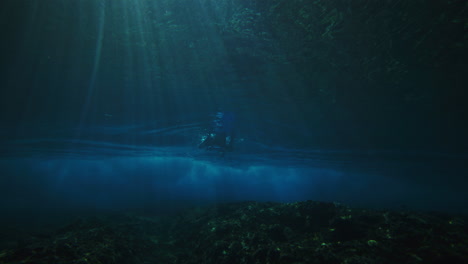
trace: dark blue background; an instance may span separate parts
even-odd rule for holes
[[[398,27],[398,20],[383,12],[372,13],[373,25],[381,25],[384,29],[372,28],[358,19],[357,10],[369,11],[376,7],[360,6],[361,1],[345,6],[345,1],[329,2],[347,18],[328,41],[324,32],[312,36],[322,41],[313,42],[301,31],[300,22],[289,19],[287,15],[303,7],[277,0],[267,3],[256,1],[40,1],[6,0],[1,3],[0,20],[2,30],[0,74],[1,209],[15,218],[20,214],[114,210],[169,211],[199,203],[245,200],[293,201],[310,199],[342,202],[359,206],[386,207],[465,212],[467,163],[466,89],[467,85],[466,48],[456,48],[466,44],[466,30],[455,22],[432,24],[431,16],[450,17],[459,15],[457,6],[443,6],[444,10],[431,1],[410,26],[415,32],[384,30]],[[232,111],[237,115],[235,151],[225,157],[197,150],[197,146],[217,111]],[[366,43],[361,33],[368,31],[379,43]],[[412,12],[412,7],[394,4],[394,8]],[[364,70],[363,56],[373,68]],[[317,24],[325,30],[336,24]],[[309,3],[311,13],[318,7]],[[393,67],[404,69],[394,74]]]

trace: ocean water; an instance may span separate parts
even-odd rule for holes
[[[174,212],[194,206],[237,201],[265,201],[288,202],[310,200],[336,202],[366,208],[467,213],[468,139],[466,96],[467,78],[466,6],[460,1],[429,3],[424,11],[405,1],[388,1],[382,6],[364,1],[227,1],[201,0],[179,1],[120,1],[6,0],[1,3],[0,20],[2,28],[0,90],[0,204],[2,221],[32,225],[37,222],[51,222],[70,217],[113,211],[156,213]],[[233,152],[208,151],[197,147],[212,127],[212,121],[220,110],[232,112],[236,116]]]

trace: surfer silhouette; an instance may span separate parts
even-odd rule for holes
[[[213,125],[208,134],[204,136],[201,142],[198,147],[202,149],[218,151],[222,153],[228,152],[233,150],[234,128],[234,124],[235,118],[233,113],[229,112],[217,112],[213,121]]]

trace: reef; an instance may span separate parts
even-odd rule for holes
[[[84,263],[270,263],[464,263],[468,263],[468,241],[466,217],[437,213],[357,209],[334,203],[306,201],[294,203],[271,203],[249,202],[222,204],[191,209],[174,215],[153,217],[130,214],[116,214],[78,220],[46,235],[27,237],[0,250],[0,263]]]

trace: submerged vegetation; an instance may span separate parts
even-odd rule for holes
[[[162,116],[171,119],[180,112],[182,123],[192,111],[208,104],[245,108],[253,123],[300,124],[292,128],[303,136],[299,147],[347,148],[345,143],[365,149],[369,146],[393,150],[418,149],[444,152],[448,146],[465,152],[466,125],[466,85],[468,50],[468,2],[464,0],[380,0],[209,0],[63,1],[30,7],[31,17],[24,23],[16,13],[4,12],[5,17],[18,20],[19,25],[38,24],[24,31],[11,27],[15,37],[26,35],[20,51],[23,60],[16,61],[17,51],[8,46],[11,62],[4,64],[31,70],[31,74],[6,80],[18,86],[33,87],[32,91],[19,89],[16,96],[2,96],[12,104],[4,109],[3,113],[18,112],[21,121],[28,116],[26,110],[16,111],[26,94],[27,101],[51,102],[43,98],[53,98],[52,108],[28,107],[34,112],[37,108],[45,120],[64,120],[82,125],[86,110],[107,119],[131,120],[131,125],[122,132],[111,130],[117,135],[134,133],[138,118],[154,121]],[[174,216],[155,217],[119,214],[82,219],[53,231],[38,231],[32,234],[9,234],[5,230],[0,237],[0,264],[21,263],[61,263],[65,264],[142,263],[208,264],[239,263],[468,263],[468,230],[465,217],[437,214],[356,209],[337,204],[308,201],[288,204],[251,202],[224,204],[190,210]],[[274,130],[262,129],[274,135],[259,143],[297,147],[289,142],[278,142]],[[76,113],[56,110],[68,108],[69,98],[74,99]],[[89,73],[97,76],[98,90],[88,83]],[[296,137],[294,133],[279,136],[283,140]],[[78,100],[83,89],[96,94],[83,93],[85,100]],[[11,1],[25,13],[21,1]],[[41,127],[47,127],[41,118],[36,118]],[[31,83],[22,83],[20,79],[32,79]],[[139,137],[157,132],[134,134]],[[177,129],[186,129],[177,121]],[[441,176],[447,172],[440,167]],[[56,76],[70,76],[64,80]],[[29,58],[38,60],[29,64]]]
[[[307,201],[287,204],[250,202],[224,204],[202,208],[196,208],[174,216],[158,217],[145,217],[133,215],[117,215],[90,218],[77,221],[49,234],[36,235],[22,238],[15,246],[0,251],[0,263],[140,263],[326,263],[465,263],[468,259],[468,240],[466,218],[446,215],[417,213],[413,212],[379,211],[356,209],[337,204]]]

